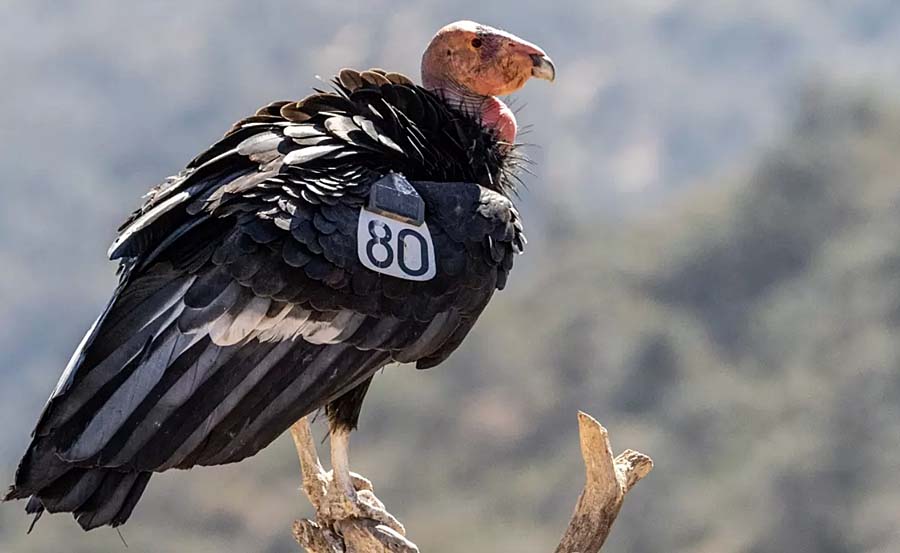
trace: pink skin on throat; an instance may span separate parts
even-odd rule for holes
[[[451,105],[460,109],[465,112],[479,115],[483,126],[493,130],[497,133],[497,137],[501,142],[511,145],[515,143],[517,132],[517,123],[514,113],[506,104],[494,96],[482,96],[460,91],[457,87],[423,76],[425,87],[441,96]]]
[[[483,103],[481,109],[481,118],[484,126],[492,128],[496,131],[500,141],[510,145],[515,143],[517,131],[517,124],[515,116],[511,109],[504,103],[496,97],[487,97]]]

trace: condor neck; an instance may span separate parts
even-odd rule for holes
[[[447,104],[467,114],[477,118],[483,126],[494,131],[500,141],[510,145],[515,143],[517,128],[515,116],[506,104],[494,96],[485,96],[474,93],[452,82],[435,79],[428,79],[423,74],[423,83],[428,90],[443,98]]]

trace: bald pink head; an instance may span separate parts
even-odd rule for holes
[[[470,21],[458,21],[440,29],[429,44],[423,55],[421,69],[423,87],[442,95],[450,102],[479,115],[484,125],[496,131],[500,140],[510,144],[515,142],[517,127],[513,112],[495,96],[509,94],[523,87],[529,78],[534,77],[554,81],[555,69],[551,60],[540,48],[509,33]]]

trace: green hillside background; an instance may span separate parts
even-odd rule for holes
[[[630,493],[605,550],[632,553],[892,552],[900,550],[900,99],[900,5],[892,1],[821,2],[810,0],[739,2],[652,0],[535,3],[334,2],[63,2],[14,0],[0,6],[0,112],[0,298],[0,477],[9,482],[39,411],[75,345],[112,290],[115,268],[103,258],[116,226],[148,187],[179,168],[240,116],[275,98],[299,97],[342,66],[382,66],[416,75],[419,51],[439,25],[464,17],[502,26],[545,47],[559,67],[558,84],[531,83],[516,101],[536,167],[520,197],[530,242],[505,291],[498,294],[464,345],[445,365],[426,371],[392,365],[374,380],[353,444],[352,466],[375,482],[376,490],[424,553],[471,551],[550,552],[566,524],[583,481],[575,415],[580,408],[609,427],[615,449],[636,448],[653,456],[657,468]],[[290,521],[309,514],[291,441],[284,436],[258,456],[236,465],[157,475],[122,533],[132,552],[295,552]],[[22,503],[0,505],[0,551],[91,553],[126,550],[114,530],[85,533],[67,516],[45,517],[29,537]]]

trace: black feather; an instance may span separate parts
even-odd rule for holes
[[[233,280],[229,274],[222,268],[216,267],[201,274],[190,286],[185,293],[183,300],[186,307],[191,308],[201,309],[207,306],[215,300],[226,288]]]

